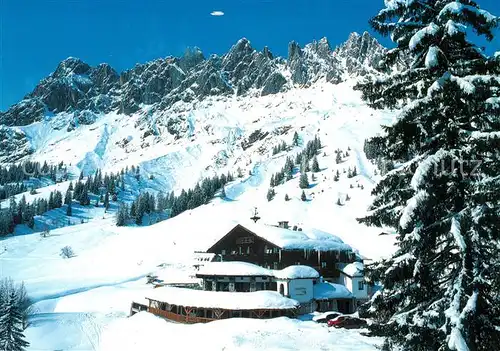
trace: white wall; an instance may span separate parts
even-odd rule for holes
[[[313,298],[313,279],[295,279],[289,281],[289,294],[290,298],[294,299],[301,303],[310,302]]]
[[[364,277],[358,277],[350,278],[344,275],[342,275],[343,279],[343,284],[353,295],[356,299],[368,299],[368,289],[367,285],[364,281]],[[364,282],[363,286],[363,290],[359,290],[358,282],[360,282],[360,281]]]
[[[278,293],[280,293],[280,287],[283,286],[283,294],[284,296],[288,296],[289,292],[289,285],[287,280],[282,280],[276,279],[276,284],[277,282],[276,288]]]

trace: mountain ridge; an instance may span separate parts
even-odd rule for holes
[[[233,94],[240,95],[267,95],[285,91],[297,86],[307,86],[321,79],[334,83],[344,80],[346,73],[350,75],[362,75],[378,69],[377,63],[387,49],[368,33],[359,34],[355,32],[350,35],[348,40],[333,50],[325,37],[301,47],[294,40],[288,44],[288,58],[275,57],[267,46],[260,52],[251,46],[251,42],[245,38],[239,39],[223,56],[211,55],[206,57],[198,47],[187,48],[183,56],[179,57],[168,56],[140,64],[119,73],[106,62],[93,67],[79,58],[69,57],[59,63],[54,72],[39,82],[36,87],[19,102],[0,114],[0,125],[11,126],[23,126],[40,120],[48,114],[64,112],[74,112],[79,123],[86,124],[90,120],[81,111],[87,110],[93,113],[105,113],[116,111],[128,115],[138,111],[141,105],[157,105],[159,110],[167,108],[177,101],[191,101],[209,96]]]

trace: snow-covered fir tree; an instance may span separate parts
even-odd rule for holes
[[[0,308],[0,349],[4,351],[23,351],[30,344],[25,339],[23,332],[23,315],[17,302],[18,298],[13,290],[6,302]]]
[[[402,72],[359,84],[364,96],[374,107],[402,107],[402,112],[394,125],[385,127],[379,150],[372,158],[381,157],[394,163],[395,168],[387,173],[374,190],[375,199],[369,215],[361,220],[367,224],[398,228],[398,250],[393,256],[372,268],[371,279],[383,284],[383,290],[372,299],[369,311],[376,319],[373,330],[386,338],[385,348],[389,350],[496,350],[500,342],[500,310],[498,285],[500,224],[500,120],[500,59],[488,57],[470,38],[470,30],[491,40],[499,19],[483,9],[474,1],[429,0],[425,1],[386,0],[384,9],[371,20],[372,27],[381,34],[390,36],[397,46],[388,55],[387,64],[406,57],[411,57],[411,65]]]
[[[312,166],[312,172],[320,172],[320,169],[318,161],[316,156],[314,156]]]
[[[309,183],[307,173],[306,174],[305,172],[300,175],[299,183],[299,187],[302,189],[306,189],[309,188]]]
[[[304,189],[301,194],[301,199],[302,201],[306,201],[307,199]]]

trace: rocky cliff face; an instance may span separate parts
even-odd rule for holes
[[[168,57],[141,64],[119,74],[108,63],[92,67],[77,58],[69,58],[61,62],[53,73],[42,81],[20,102],[14,105],[7,112],[0,112],[0,126],[22,126],[41,120],[46,116],[65,112],[74,114],[69,129],[82,124],[92,124],[97,114],[117,111],[126,115],[138,111],[142,105],[152,105],[154,111],[160,111],[168,108],[178,101],[190,101],[216,95],[265,95],[274,94],[295,87],[307,86],[320,80],[337,83],[349,76],[365,74],[378,69],[378,63],[387,50],[366,32],[362,36],[354,32],[345,43],[333,50],[326,38],[311,43],[302,48],[294,41],[288,45],[288,59],[275,57],[267,47],[260,51],[255,50],[247,39],[241,39],[223,56],[213,55],[206,58],[198,48],[188,49],[182,57]]]

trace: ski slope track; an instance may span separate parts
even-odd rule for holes
[[[205,250],[226,233],[216,230],[229,221],[246,221],[257,206],[262,223],[273,224],[286,219],[293,225],[310,227],[336,235],[366,258],[375,260],[393,253],[394,237],[379,235],[381,229],[364,227],[355,219],[364,215],[371,200],[371,190],[377,180],[374,166],[363,153],[363,140],[381,131],[380,125],[391,123],[394,112],[369,109],[362,101],[359,93],[352,89],[353,80],[337,84],[318,82],[307,88],[296,88],[268,96],[213,96],[187,103],[180,101],[163,111],[150,111],[147,106],[128,116],[114,112],[99,114],[92,124],[68,128],[68,113],[56,114],[29,125],[16,128],[26,135],[33,153],[23,158],[53,164],[63,161],[68,167],[73,181],[82,170],[86,176],[100,169],[104,172],[117,172],[126,167],[140,166],[141,181],[127,175],[125,189],[119,193],[119,201],[130,201],[143,191],[170,193],[192,188],[205,177],[241,171],[242,176],[225,187],[226,198],[215,197],[208,204],[152,225],[147,217],[143,226],[116,227],[113,219],[119,203],[112,203],[106,214],[102,207],[74,205],[72,218],[65,216],[65,206],[36,217],[34,230],[19,225],[14,235],[0,239],[0,276],[24,282],[34,301],[35,314],[26,335],[31,344],[29,350],[154,350],[163,339],[188,339],[205,350],[252,350],[256,349],[295,350],[376,350],[381,340],[360,335],[358,331],[332,330],[311,321],[282,318],[266,321],[238,319],[191,326],[169,323],[145,313],[126,319],[132,299],[142,299],[150,288],[145,277],[149,272],[179,278],[192,276],[190,261],[192,251]],[[318,157],[320,168],[313,181],[309,172],[310,188],[305,190],[307,201],[301,201],[298,169],[291,180],[275,188],[276,196],[270,203],[266,198],[271,176],[283,167],[287,156],[296,156],[317,134],[323,145]],[[37,189],[37,195],[24,194],[28,203],[57,189],[64,193],[69,185],[68,181]],[[294,132],[299,134],[299,144],[273,156],[272,148],[284,141],[291,146]],[[66,244],[72,247],[76,256],[65,260],[58,254]],[[337,148],[350,153],[338,165],[335,161]],[[344,171],[357,167],[358,175],[349,179]],[[339,198],[344,202],[347,193],[351,199],[342,206],[336,205]],[[51,230],[47,238],[39,236],[45,227]],[[250,136],[258,130],[260,137],[250,142]],[[341,176],[339,181],[333,181],[338,169]]]

